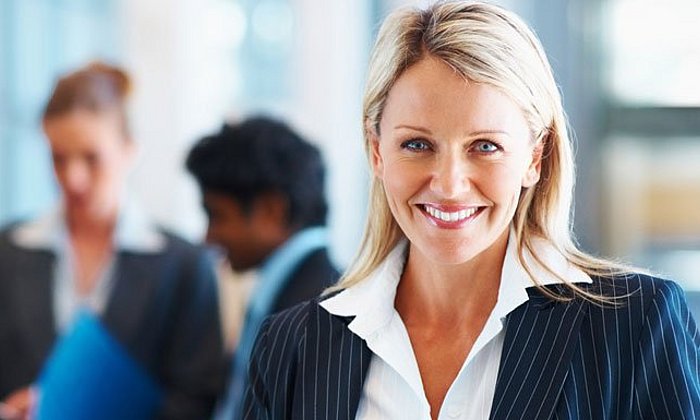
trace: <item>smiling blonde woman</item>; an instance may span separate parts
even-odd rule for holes
[[[424,9],[402,9],[390,15],[382,26],[370,62],[364,101],[365,146],[373,175],[365,239],[355,261],[338,284],[322,298],[298,306],[268,319],[261,329],[249,369],[251,385],[247,393],[245,419],[513,419],[694,418],[700,411],[700,379],[698,371],[700,336],[677,285],[583,253],[573,243],[569,219],[574,178],[572,151],[561,100],[549,63],[537,38],[517,16],[495,5],[449,0]]]

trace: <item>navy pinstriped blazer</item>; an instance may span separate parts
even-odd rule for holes
[[[612,279],[593,278],[593,283],[581,285],[593,292],[619,297],[618,307],[602,307],[579,298],[566,302],[557,302],[546,297],[536,288],[528,288],[529,300],[511,313],[506,320],[506,333],[490,419],[700,419],[700,337],[694,320],[688,310],[682,290],[673,282],[642,275],[631,275]],[[244,419],[354,419],[372,354],[365,342],[346,328],[351,318],[334,316],[318,305],[317,300],[301,304],[266,320],[262,327],[254,350],[250,367],[250,384],[245,396]],[[548,287],[564,293],[563,287],[554,285]]]

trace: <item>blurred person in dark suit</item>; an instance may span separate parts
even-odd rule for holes
[[[42,120],[62,198],[60,205],[37,219],[13,224],[0,232],[0,399],[4,399],[3,410],[19,418],[25,417],[35,403],[34,384],[56,339],[69,329],[77,313],[86,310],[96,315],[108,330],[163,389],[164,395],[158,418],[207,418],[222,387],[224,361],[219,323],[216,285],[210,260],[203,250],[156,226],[125,192],[124,183],[135,154],[135,145],[129,129],[127,110],[130,81],[128,75],[119,68],[96,61],[59,79],[45,108]]]
[[[207,241],[222,247],[234,272],[256,269],[257,280],[248,305],[239,343],[234,353],[232,372],[227,393],[221,402],[218,418],[237,418],[240,401],[245,384],[246,368],[254,339],[260,324],[266,316],[316,296],[338,279],[339,273],[329,259],[327,247],[326,219],[327,207],[324,191],[325,170],[319,151],[282,122],[264,117],[254,117],[235,125],[225,124],[218,133],[205,137],[194,146],[187,159],[187,166],[201,187],[204,207],[208,218]]]

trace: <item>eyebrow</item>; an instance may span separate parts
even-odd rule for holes
[[[401,129],[408,129],[425,133],[431,135],[432,133],[430,130],[424,127],[408,125],[406,124],[400,124],[396,126],[395,125],[394,130]],[[487,134],[500,134],[510,136],[508,132],[500,130],[478,130],[473,132],[469,133],[469,137],[477,136]]]
[[[394,130],[403,129],[408,129],[421,132],[428,134],[432,134],[432,133],[429,129],[422,127],[403,124],[400,124],[396,126],[395,125]]]

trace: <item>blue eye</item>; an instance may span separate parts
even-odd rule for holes
[[[417,139],[413,139],[404,142],[401,144],[401,148],[411,151],[425,151],[430,149],[430,145],[426,141]]]
[[[495,152],[499,150],[498,146],[492,142],[488,141],[479,141],[474,147],[475,151],[481,153],[491,153]]]

